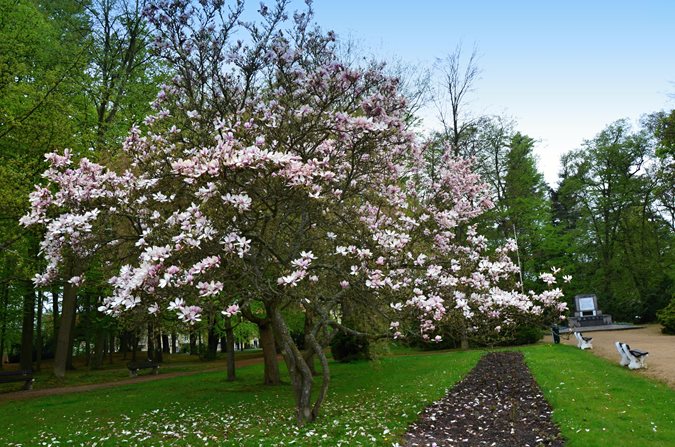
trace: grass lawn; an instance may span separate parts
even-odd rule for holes
[[[42,389],[69,386],[84,385],[125,380],[129,379],[129,372],[126,365],[130,360],[123,360],[121,354],[115,354],[114,363],[110,365],[106,359],[100,369],[92,370],[84,365],[84,358],[75,358],[75,370],[68,371],[65,378],[61,379],[56,378],[52,373],[53,362],[49,360],[43,362],[40,372],[34,372],[35,382],[32,389]],[[160,374],[165,373],[199,371],[207,369],[226,369],[226,361],[223,354],[216,360],[208,362],[200,361],[198,357],[185,354],[165,354],[160,370]],[[248,350],[235,352],[236,361],[262,357],[262,350]],[[21,390],[21,383],[0,384],[0,392]],[[140,375],[148,374],[150,370],[141,370]],[[139,353],[138,360],[142,359],[145,353]],[[18,365],[12,365],[17,369]]]
[[[548,400],[554,409],[553,419],[559,426],[564,437],[568,440],[567,447],[675,447],[675,391],[665,385],[644,377],[637,371],[632,371],[620,366],[618,360],[614,363],[568,345],[541,344],[523,349],[526,361]]]
[[[256,365],[239,369],[237,383],[225,382],[223,372],[213,372],[124,386],[91,392],[56,396],[23,401],[0,403],[0,419],[4,428],[0,432],[0,445],[46,446],[67,445],[108,446],[133,445],[162,446],[241,445],[248,446],[303,445],[350,446],[393,445],[426,404],[441,397],[449,387],[469,371],[480,357],[481,352],[471,352],[389,357],[373,363],[359,362],[347,365],[332,363],[332,382],[328,399],[323,408],[320,421],[303,429],[296,428],[290,386],[266,387],[259,385],[262,377],[262,366]]]
[[[318,422],[301,429],[295,426],[290,386],[266,387],[259,385],[263,367],[256,365],[238,369],[238,382],[226,383],[223,372],[210,372],[89,392],[14,402],[0,402],[0,445],[15,446],[81,445],[92,446],[191,446],[212,445],[253,446],[297,445],[304,446],[393,446],[424,406],[444,395],[446,390],[474,366],[482,351],[390,356],[374,363],[331,364],[333,376],[329,396]],[[533,373],[555,410],[554,417],[571,447],[675,446],[675,391],[604,360],[568,346],[543,344],[521,348]]]

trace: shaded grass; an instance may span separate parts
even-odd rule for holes
[[[260,365],[240,368],[236,383],[227,383],[223,372],[213,372],[122,386],[110,389],[0,404],[0,418],[6,426],[0,433],[0,445],[86,445],[90,446],[145,445],[151,446],[188,445],[324,445],[328,446],[377,445],[390,446],[402,436],[408,426],[425,406],[443,396],[449,388],[473,367],[482,353],[478,351],[383,358],[378,361],[347,364],[331,363],[332,375],[331,387],[319,421],[304,428],[296,427],[290,386],[265,387],[260,385],[263,370]]]
[[[76,359],[76,369],[68,372],[63,379],[56,378],[52,373],[52,361],[43,362],[41,371],[34,373],[35,381],[33,389],[45,389],[58,387],[84,385],[113,382],[129,379],[129,373],[126,365],[130,360],[123,360],[120,354],[116,354],[114,363],[110,364],[106,360],[99,369],[90,369],[84,365],[82,359]],[[202,371],[206,369],[226,369],[226,361],[224,357],[208,362],[200,361],[198,357],[185,354],[164,354],[164,359],[160,368],[160,374],[164,373]],[[262,357],[262,350],[253,350],[249,351],[236,352],[235,357],[236,361]],[[16,383],[0,384],[0,393],[10,391],[20,390],[24,383]],[[148,374],[150,370],[139,370],[139,375]],[[8,370],[18,369],[18,365],[9,365]],[[144,353],[139,353],[138,359],[145,358]]]
[[[639,371],[632,371],[618,365],[618,361],[613,363],[587,352],[565,345],[540,344],[523,349],[526,361],[536,379],[554,410],[553,419],[559,426],[563,435],[568,440],[567,447],[633,447],[637,446],[666,447],[675,447],[675,391],[665,385],[642,376]]]

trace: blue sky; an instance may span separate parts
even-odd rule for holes
[[[580,146],[584,139],[590,139],[609,123],[621,118],[637,119],[643,114],[675,106],[675,1],[495,1],[418,0],[414,1],[354,0],[314,0],[316,20],[322,28],[334,30],[340,38],[350,38],[359,43],[360,48],[387,60],[398,59],[411,64],[432,65],[435,59],[445,57],[461,42],[467,54],[476,45],[479,55],[478,64],[482,71],[469,105],[473,114],[507,114],[517,121],[517,129],[538,140],[535,151],[539,158],[539,165],[549,183],[556,184],[560,154]],[[431,128],[436,125],[431,118],[425,124]]]

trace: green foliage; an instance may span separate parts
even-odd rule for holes
[[[562,160],[561,181],[554,197],[555,221],[566,255],[561,257],[566,273],[575,276],[567,295],[572,296],[577,293],[594,293],[598,295],[600,308],[620,321],[633,321],[636,316],[643,321],[653,321],[659,308],[665,306],[667,298],[672,295],[675,273],[673,269],[675,233],[660,200],[655,200],[659,195],[659,183],[650,171],[659,161],[654,155],[654,141],[648,127],[633,131],[627,121],[618,121],[608,126],[580,149],[565,155]]]
[[[657,312],[658,322],[663,326],[662,331],[663,333],[668,334],[675,335],[675,297],[673,297],[668,305],[664,308]]]
[[[540,326],[536,325],[521,325],[516,328],[513,334],[513,338],[508,343],[508,345],[515,345],[513,346],[532,344],[536,343],[542,339],[544,334]]]
[[[331,352],[335,360],[340,362],[347,363],[356,360],[369,360],[371,357],[369,347],[370,344],[367,338],[358,336],[353,334],[348,334],[342,331],[338,331],[331,340]]]

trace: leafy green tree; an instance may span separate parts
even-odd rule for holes
[[[654,161],[654,144],[647,129],[632,130],[627,121],[622,120],[609,125],[593,139],[586,142],[582,148],[563,157],[563,174],[556,196],[556,216],[559,227],[565,229],[573,239],[569,245],[570,254],[577,266],[576,286],[580,291],[597,293],[604,310],[614,314],[615,318],[632,320],[636,316],[649,320],[655,319],[655,311],[664,306],[672,289],[672,277],[668,272],[668,264],[672,259],[672,247],[673,235],[662,215],[654,205],[655,184],[649,170]]]

